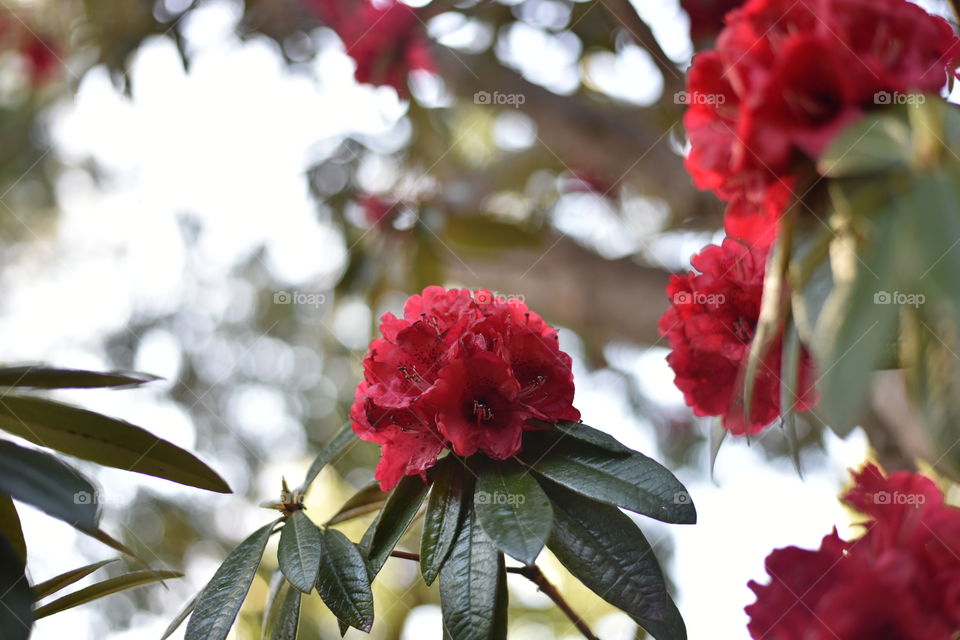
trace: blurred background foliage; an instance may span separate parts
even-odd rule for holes
[[[308,153],[298,170],[323,240],[310,249],[301,272],[283,261],[275,236],[300,232],[283,226],[282,201],[265,205],[249,248],[217,262],[209,238],[226,223],[184,206],[148,202],[117,217],[90,215],[90,227],[118,220],[152,234],[151,214],[175,218],[178,238],[156,238],[167,253],[148,257],[157,271],[171,264],[179,279],[172,303],[145,288],[133,302],[99,298],[94,281],[79,299],[121,317],[122,327],[55,353],[107,368],[148,369],[169,379],[155,389],[131,392],[124,405],[101,404],[121,414],[140,402],[159,409],[139,422],[162,436],[166,418],[186,415],[185,442],[225,475],[237,495],[223,499],[141,483],[127,486],[110,503],[116,477],[101,474],[108,516],[126,544],[158,565],[183,569],[197,589],[231,547],[265,517],[253,506],[278,494],[281,476],[298,477],[314,452],[344,423],[367,345],[380,315],[429,283],[481,287],[522,298],[548,321],[565,329],[562,342],[575,356],[583,386],[626,397],[642,432],[627,443],[646,442],[669,467],[704,478],[708,428],[679,406],[662,402],[638,376],[636,363],[647,353],[663,360],[655,323],[665,307],[665,280],[719,230],[721,207],[711,194],[695,191],[683,167],[682,74],[693,52],[688,14],[674,0],[524,0],[435,2],[417,8],[412,30],[427,41],[434,71],[414,70],[401,98],[388,86],[365,90],[377,127],[330,130],[323,109],[314,113],[319,127],[302,133]],[[322,0],[4,0],[0,5],[0,245],[9,277],[27,278],[55,254],[63,203],[77,193],[109,193],[125,175],[125,155],[107,164],[62,142],[56,128],[87,85],[111,83],[120,100],[136,100],[149,92],[150,70],[136,72],[144,48],[176,50],[185,76],[205,78],[197,60],[220,47],[226,56],[241,56],[245,46],[270,51],[287,78],[323,89],[332,64],[345,65],[344,42],[320,17]],[[399,638],[404,619],[420,605],[438,603],[435,589],[422,586],[411,563],[393,559],[378,586],[376,638]],[[160,614],[168,619],[192,594],[188,585],[172,584],[168,594],[146,589],[99,603],[92,633],[131,629]],[[306,503],[317,522],[372,477],[377,448],[360,444],[322,476]],[[548,601],[513,576],[511,637],[565,637],[573,630]],[[630,635],[630,626],[549,561],[547,572],[602,637]],[[218,153],[276,135],[288,114],[264,110],[260,120],[243,122]],[[316,597],[306,600],[301,638],[337,637],[335,622]],[[238,637],[255,637],[268,584],[258,578],[238,628]],[[888,467],[904,465],[897,438],[879,408],[873,429]],[[190,136],[157,122],[158,136],[170,135],[183,163],[204,180],[210,167],[192,165],[197,148]],[[211,181],[240,195],[221,193],[224,208],[245,195],[246,174]],[[785,458],[786,440],[775,430],[756,441],[772,458]],[[695,26],[696,45],[707,46],[720,25],[704,13]],[[670,556],[670,538],[653,522],[649,525],[662,560]],[[219,15],[229,32],[202,39],[203,26]],[[514,104],[487,104],[477,92],[523,97]],[[807,444],[821,443],[821,428],[803,424],[801,439]],[[252,75],[222,79],[258,94]],[[101,558],[105,550],[79,541],[80,553]],[[356,539],[368,522],[360,520],[345,529]],[[396,51],[385,47],[380,64],[395,64]],[[70,325],[72,311],[66,307],[53,326]],[[586,421],[602,429],[621,429],[586,415]],[[268,158],[286,168],[300,158]],[[44,358],[7,349],[20,358]],[[178,107],[203,112],[201,103]],[[2,313],[18,311],[8,300]]]

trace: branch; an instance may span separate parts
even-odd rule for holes
[[[520,575],[531,581],[558,606],[587,640],[600,640],[591,631],[587,624],[581,619],[569,605],[554,585],[548,581],[538,566],[533,565],[518,567],[507,567],[506,572]],[[420,562],[420,554],[395,550],[389,555],[398,558]]]
[[[629,0],[607,0],[601,4],[613,20],[621,25],[630,33],[637,44],[648,52],[663,77],[664,85],[664,97],[673,96],[674,92],[683,88],[684,84],[684,75],[662,48],[649,26],[638,14]]]

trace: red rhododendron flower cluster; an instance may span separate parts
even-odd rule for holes
[[[743,4],[744,0],[681,0],[680,4],[683,10],[688,14],[690,21],[690,36],[695,44],[711,40],[720,32],[724,25],[724,18],[727,13]]]
[[[748,355],[759,317],[768,249],[752,248],[728,237],[720,246],[710,245],[692,258],[693,272],[671,276],[667,289],[671,304],[659,321],[660,334],[667,338],[672,351],[667,359],[676,375],[675,383],[683,393],[686,402],[698,416],[722,416],[724,428],[735,434],[756,433],[780,417],[782,341],[779,336],[770,347],[759,368],[755,382],[749,423],[745,418],[737,381]],[[802,353],[795,410],[809,409],[815,402],[812,359],[805,349]]]
[[[946,21],[905,0],[752,0],[727,15],[727,25],[718,38],[716,49],[697,55],[688,75],[688,109],[684,120],[691,145],[687,166],[699,188],[714,190],[727,203],[726,233],[754,244],[769,245],[775,237],[777,220],[785,208],[799,173],[812,170],[811,159],[817,158],[837,133],[866,111],[890,102],[891,96],[911,91],[936,92],[943,88],[960,53],[960,42]]]
[[[945,505],[942,493],[930,479],[916,473],[896,472],[887,477],[872,463],[854,475],[855,485],[844,497],[844,502],[869,516],[863,537],[849,542],[840,539],[836,531],[824,538],[819,550],[805,550],[793,547],[776,550],[765,561],[772,582],[768,585],[749,583],[758,600],[745,609],[751,618],[749,628],[752,638],[768,640],[952,640],[960,627],[960,509]]]
[[[415,9],[397,0],[304,0],[326,24],[336,31],[344,43],[347,53],[356,63],[355,77],[358,82],[380,86],[385,85],[395,88],[401,96],[406,96],[406,76],[413,70],[431,70],[435,67],[426,34],[424,22]]]
[[[388,313],[381,318],[381,338],[374,339],[364,363],[364,379],[359,385],[351,413],[354,431],[360,438],[382,444],[382,457],[375,473],[384,491],[392,488],[403,475],[425,474],[445,448],[450,447],[457,455],[468,456],[480,451],[493,459],[506,459],[519,452],[523,430],[532,428],[525,421],[534,418],[544,420],[579,420],[580,413],[572,406],[574,388],[570,357],[559,349],[557,333],[521,301],[495,296],[488,291],[451,290],[430,286],[406,302],[402,319]]]

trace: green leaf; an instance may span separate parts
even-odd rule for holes
[[[85,534],[97,540],[103,544],[109,547],[133,558],[145,566],[148,566],[145,561],[126,546],[99,528],[91,531],[84,531]]]
[[[32,591],[35,600],[40,600],[70,585],[75,583],[106,565],[116,561],[116,559],[110,559],[91,564],[63,573],[33,587]]]
[[[52,516],[83,530],[97,529],[99,518],[99,511],[96,498],[97,493],[93,485],[78,472],[51,455],[39,451],[23,448],[8,441],[0,440],[0,492],[32,505]]]
[[[673,600],[668,595],[667,610],[666,617],[662,620],[653,620],[644,618],[634,617],[634,620],[651,636],[656,640],[687,640],[687,634],[684,621],[680,612]]]
[[[552,528],[552,511],[549,500],[528,469],[510,461],[488,461],[481,465],[474,495],[474,502],[477,520],[501,551],[528,565],[533,564],[543,547]]]
[[[716,461],[721,447],[728,433],[728,432],[723,426],[722,419],[717,417],[710,420],[709,435],[710,471],[711,478],[714,477]]]
[[[477,521],[472,511],[468,510],[463,525],[450,553],[440,572],[440,597],[444,628],[451,637],[460,640],[492,640],[496,637],[499,602],[503,596],[499,594],[500,575],[504,568],[503,556]]]
[[[696,522],[696,510],[685,488],[670,471],[652,459],[637,452],[619,455],[581,441],[548,432],[532,432],[527,434],[521,460],[539,474],[577,492],[603,502],[631,510],[668,523],[692,524]]]
[[[527,422],[550,430],[554,430],[577,439],[618,454],[628,454],[633,452],[613,437],[606,433],[582,423],[562,420],[556,422],[556,424],[534,419]]]
[[[797,473],[802,476],[802,471],[796,423],[796,405],[799,399],[799,386],[801,349],[800,338],[795,326],[791,321],[786,329],[783,345],[780,380],[781,380],[781,408],[790,454]]]
[[[23,387],[41,389],[129,387],[141,385],[161,379],[150,374],[119,372],[96,372],[80,370],[62,369],[41,365],[23,365],[25,366],[4,367],[0,368],[0,387]]]
[[[12,500],[8,495],[0,494],[0,533],[17,553],[24,563],[27,559],[27,550],[17,509]]]
[[[5,538],[0,537],[0,639],[5,640],[25,640],[29,638],[34,620],[33,605],[33,598],[29,583],[25,575],[25,564]]]
[[[361,548],[370,570],[371,579],[376,576],[418,512],[429,487],[419,476],[404,476],[390,494],[380,512],[361,542]]]
[[[822,176],[834,178],[870,175],[905,168],[911,163],[912,135],[901,108],[867,114],[842,131],[822,154],[817,164],[818,170]]]
[[[322,540],[320,529],[311,521],[303,511],[295,511],[286,521],[281,532],[278,548],[278,556],[279,568],[290,583],[302,592],[308,594],[313,590],[319,570]]]
[[[451,455],[438,464],[434,478],[423,523],[423,530],[421,540],[420,563],[421,573],[426,584],[431,585],[436,578],[448,555],[455,539],[466,508],[469,503],[466,486],[465,467],[461,459]]]
[[[144,570],[112,578],[79,590],[36,609],[34,614],[37,620],[118,592],[155,582],[182,577],[182,573],[170,571],[164,571]]]
[[[242,542],[230,553],[200,594],[187,626],[185,640],[223,640],[227,637],[251,585],[262,558],[268,540],[278,521],[274,521],[257,530]]]
[[[301,591],[289,583],[280,572],[276,572],[273,577],[265,610],[261,639],[266,640],[296,640],[299,626],[302,595]]]
[[[190,615],[193,611],[201,594],[202,593],[197,593],[182,609],[166,628],[160,640],[165,640],[171,636]]]
[[[552,483],[544,483],[544,488],[552,501],[555,515],[555,524],[548,543],[550,549],[567,569],[585,585],[606,601],[634,617],[663,621],[667,615],[667,595],[665,581],[655,554],[640,530],[631,519],[615,507],[598,503]]]
[[[82,409],[43,398],[6,394],[0,400],[0,428],[36,444],[103,465],[159,477],[186,485],[223,493],[230,492],[229,486],[210,468],[190,453],[132,424]]]
[[[373,597],[367,567],[357,547],[342,533],[329,527],[323,531],[323,549],[318,580],[317,589],[323,601],[339,620],[348,625],[368,633],[372,627],[374,616]]]
[[[375,481],[361,489],[345,502],[336,513],[326,522],[327,526],[334,525],[379,510],[387,498],[388,493],[381,491],[379,482]]]
[[[305,492],[316,478],[324,467],[335,459],[350,445],[358,440],[353,431],[351,422],[347,422],[333,438],[319,453],[311,465],[307,473],[304,481],[300,489],[301,492]]]

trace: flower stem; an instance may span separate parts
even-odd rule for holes
[[[592,632],[589,627],[576,613],[570,606],[556,587],[550,583],[537,565],[528,565],[520,567],[507,567],[506,572],[521,575],[537,585],[540,591],[547,595],[570,620],[573,624],[587,640],[600,640]],[[420,561],[420,554],[395,550],[390,555],[394,557],[415,561]]]

